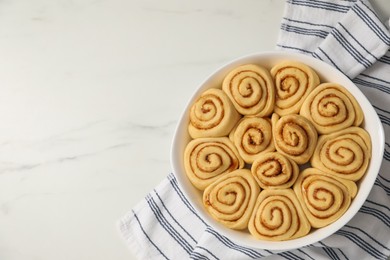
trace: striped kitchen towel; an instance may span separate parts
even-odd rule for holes
[[[173,174],[171,174],[126,215],[120,221],[120,230],[131,249],[141,259],[266,259],[386,259],[390,254],[390,171],[386,170],[390,168],[390,51],[390,34],[368,1],[314,0],[287,0],[281,26],[280,36],[277,43],[277,49],[303,53],[325,61],[345,73],[362,91],[374,106],[382,122],[386,135],[386,140],[383,164],[369,197],[357,214],[349,223],[330,237],[306,247],[288,251],[257,250],[238,244],[223,236],[208,226],[191,205],[182,192]]]

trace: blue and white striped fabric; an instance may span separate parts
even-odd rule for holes
[[[312,0],[287,0],[285,13],[281,23],[281,31],[276,48],[311,55],[332,65],[345,73],[363,92],[374,106],[384,126],[386,137],[384,160],[382,167],[374,186],[367,200],[355,217],[343,228],[324,240],[306,247],[284,252],[275,252],[267,250],[257,250],[240,245],[219,234],[203,221],[182,193],[172,173],[142,201],[127,214],[120,222],[120,229],[126,241],[140,259],[276,259],[387,259],[390,254],[390,171],[386,170],[390,168],[390,34],[373,10],[368,1]]]

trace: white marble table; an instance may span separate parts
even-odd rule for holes
[[[132,259],[131,252],[123,242],[117,230],[117,220],[137,203],[171,171],[169,159],[170,146],[175,126],[187,100],[207,75],[231,59],[254,52],[274,50],[284,6],[284,0],[201,1],[155,0],[138,1],[112,0],[20,0],[0,2],[0,121],[0,259],[15,260]],[[384,0],[376,2],[386,7]]]

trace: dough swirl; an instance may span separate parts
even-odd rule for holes
[[[323,83],[313,90],[304,102],[299,113],[310,120],[320,134],[327,134],[344,129],[350,126],[359,126],[363,120],[363,112],[359,104],[349,91],[339,84],[333,83]]]
[[[234,107],[229,99],[223,91],[219,89],[211,88],[202,93],[200,96],[191,107],[189,116],[190,120],[188,128],[189,133],[192,138],[209,137],[218,137],[227,136],[231,130],[241,117]]]
[[[244,167],[244,162],[239,155],[237,150],[227,137],[221,137],[219,138],[200,138],[192,140],[186,147],[184,154],[184,161],[185,171],[192,184],[198,189],[203,190],[210,184],[222,175]]]
[[[326,172],[341,178],[357,181],[365,174],[371,157],[371,140],[369,135],[363,128],[357,127],[349,127],[349,128],[327,135],[320,136],[318,141],[317,146],[311,159],[312,166]]]
[[[290,189],[281,189],[279,190],[263,190],[258,197],[255,207],[248,225],[248,228],[251,234],[258,239],[277,241],[288,240],[301,237],[307,234],[311,228],[310,224],[307,218],[304,214],[300,204],[294,192]]]
[[[263,189],[282,189],[291,187],[296,180],[298,176],[299,172],[299,168],[297,164],[292,160],[281,154],[277,152],[270,152],[259,155],[253,163],[251,167],[252,174],[255,178],[259,185]]]
[[[349,207],[352,198],[354,198],[357,192],[357,187],[354,182],[336,177],[314,168],[308,168],[301,172],[293,188],[312,227],[319,228],[329,225],[341,217]]]
[[[251,215],[258,195],[260,191],[260,189],[249,170],[245,169],[240,169],[222,176],[206,188],[203,194],[203,203],[206,209],[213,218],[227,227],[233,229],[241,230],[247,228],[248,222]]]
[[[310,158],[313,153],[316,146],[318,136],[316,131],[314,127],[311,122],[307,119],[301,116],[293,114],[287,115],[280,118],[276,113],[272,115],[273,134],[275,146],[277,151],[288,157],[294,161],[299,164],[303,164],[309,161]]]
[[[274,143],[272,135],[272,126],[270,118],[250,117],[243,117],[239,122],[233,129],[228,137],[231,139],[238,150],[239,153],[246,163],[252,163],[258,155],[265,152],[274,151],[275,149]]]
[[[274,109],[275,97],[275,90],[273,81],[271,75],[265,68],[252,64],[248,64],[237,67],[233,70],[224,78],[222,86],[223,91],[227,94],[238,112],[243,115],[254,115],[262,117],[270,115]]]
[[[276,98],[274,112],[281,116],[289,114],[298,114],[304,100],[316,86],[320,84],[319,78],[316,72],[308,66],[302,63],[294,61],[284,61],[274,66],[271,70],[271,74],[275,80]]]

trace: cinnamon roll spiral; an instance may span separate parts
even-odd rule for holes
[[[309,161],[310,158],[314,151],[317,141],[318,136],[316,131],[314,127],[310,121],[302,116],[293,114],[284,116],[280,118],[277,114],[273,114],[271,120],[272,120],[273,134],[276,150],[294,161],[299,164],[303,164]]]
[[[270,118],[250,117],[243,117],[238,123],[231,132],[229,136],[230,140],[232,140],[238,151],[241,156],[246,163],[252,163],[257,156],[261,153],[267,152],[276,150],[275,148],[272,136],[272,126]]]
[[[341,85],[334,83],[323,83],[313,90],[304,102],[299,113],[310,120],[320,134],[327,134],[344,129],[350,126],[359,126],[363,120],[363,112],[359,104],[350,92]]]
[[[313,69],[303,63],[292,61],[285,61],[274,66],[271,70],[271,74],[274,78],[276,91],[276,98],[274,111],[281,116],[289,114],[298,114],[302,104],[305,99],[309,94],[320,82],[319,77]]]
[[[230,72],[225,78],[223,82],[222,88],[231,100],[237,111],[243,115],[254,115],[262,117],[270,115],[273,111],[275,99],[275,90],[271,75],[269,73],[265,68],[252,64],[240,66]]]
[[[341,178],[356,181],[360,179],[365,174],[371,157],[371,140],[369,135],[363,128],[357,127],[349,127],[349,128],[327,135],[320,136],[318,141],[317,146],[311,159],[312,166],[326,172]]]
[[[189,179],[194,186],[200,190],[203,190],[210,184],[223,174],[225,174],[244,167],[244,162],[238,153],[232,142],[226,137],[221,137],[219,138],[200,138],[190,141],[185,150],[184,155],[184,161],[185,171]]]
[[[270,152],[259,155],[253,163],[251,169],[252,174],[262,189],[282,189],[291,187],[296,180],[298,176],[299,172],[299,167],[294,161],[289,159],[283,155],[277,152]]]
[[[248,228],[251,234],[258,239],[278,241],[287,240],[301,237],[309,233],[311,226],[301,207],[295,194],[292,189],[281,189],[279,190],[264,190],[260,193],[248,225]]]
[[[227,136],[231,130],[241,117],[234,107],[229,99],[223,91],[219,89],[211,88],[202,93],[201,95],[192,106],[190,110],[190,116],[189,114],[190,121],[188,129],[189,133],[192,138],[209,137],[216,137]]]
[[[357,192],[357,187],[354,182],[336,177],[314,168],[308,168],[301,172],[293,188],[302,207],[312,227],[319,228],[329,225],[341,217],[349,207],[351,202],[351,199],[355,197]]]
[[[203,194],[203,203],[206,209],[214,219],[231,229],[241,230],[246,228],[258,195],[260,191],[260,187],[259,187],[248,169],[240,169],[222,176],[206,188]]]

